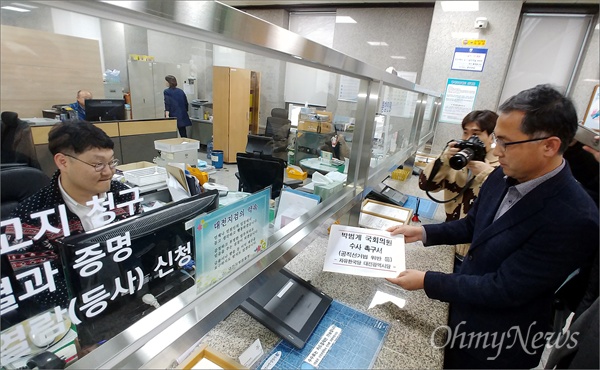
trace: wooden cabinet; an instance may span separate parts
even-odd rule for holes
[[[215,150],[223,150],[225,163],[235,163],[237,152],[245,152],[248,133],[258,134],[260,83],[260,73],[240,68],[220,67],[213,67],[213,133]]]

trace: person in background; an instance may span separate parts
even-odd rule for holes
[[[574,312],[571,324],[565,333],[579,333],[578,340],[576,344],[568,346],[562,345],[567,334],[564,334],[556,340],[545,365],[545,369],[596,369],[600,368],[600,358],[598,350],[600,342],[599,337],[600,324],[599,321],[599,257],[598,251],[596,251],[596,256],[589,277],[584,295]],[[600,162],[600,151],[585,145],[581,148],[590,153],[597,162]],[[596,135],[595,139],[596,141],[600,138]]]
[[[445,368],[532,368],[538,365],[551,328],[555,292],[570,275],[579,269],[588,272],[599,245],[599,220],[598,209],[591,198],[574,178],[563,156],[577,129],[577,116],[572,102],[549,85],[539,85],[515,95],[502,104],[492,140],[495,145],[494,154],[499,157],[500,166],[490,174],[482,186],[477,200],[465,218],[454,221],[422,226],[402,225],[388,228],[392,235],[403,234],[407,243],[422,240],[424,245],[472,243],[459,272],[451,274],[407,269],[389,281],[409,290],[423,289],[428,297],[450,303],[449,320],[447,328],[450,340],[445,343]]]
[[[59,254],[60,243],[68,232],[73,235],[94,229],[124,219],[141,212],[139,198],[132,189],[121,183],[112,179],[118,162],[113,153],[114,143],[106,133],[87,121],[70,121],[54,125],[48,135],[48,146],[58,169],[53,176],[49,185],[18,205],[9,218],[18,220],[20,224],[20,232],[16,233],[14,224],[7,225],[6,230],[7,239],[12,250],[2,256],[7,256],[12,271],[2,270],[2,276],[15,276],[33,269],[39,269],[48,261],[53,270],[58,270],[55,279],[56,288],[55,292],[43,291],[33,296],[19,306],[16,321],[20,321],[33,315],[56,306],[68,307],[68,297],[66,284],[63,274]],[[23,283],[19,282],[13,289],[25,290]],[[46,213],[46,223],[38,213]],[[13,245],[23,245],[16,249]]]
[[[86,120],[85,101],[85,100],[93,98],[91,93],[89,91],[85,90],[78,90],[76,98],[76,102],[73,103],[69,105],[76,113],[77,111],[77,116],[79,120]]]
[[[463,131],[462,140],[466,140],[473,136],[477,136],[485,145],[486,151],[485,162],[470,160],[466,167],[456,170],[449,166],[449,159],[459,152],[455,141],[451,141],[439,157],[434,161],[429,163],[419,177],[419,188],[435,193],[443,189],[446,215],[446,221],[457,220],[466,216],[478,195],[482,184],[495,167],[499,165],[498,159],[493,153],[491,146],[491,135],[494,130],[498,116],[495,112],[487,110],[477,110],[469,113],[465,116],[461,124]],[[469,248],[469,244],[461,244],[456,246],[455,270],[459,267]]]
[[[183,90],[177,88],[177,79],[171,75],[167,75],[165,78],[167,87],[164,91],[165,117],[177,117],[177,128],[181,137],[187,137],[187,127],[191,126],[192,124],[188,114],[188,109],[189,107],[186,95]]]

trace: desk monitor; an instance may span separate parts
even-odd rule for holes
[[[122,99],[87,99],[85,102],[86,120],[91,122],[100,121],[106,121],[125,120],[125,101]]]
[[[204,193],[172,203],[157,209],[106,226],[92,231],[65,238],[59,249],[70,296],[76,298],[75,305],[78,318],[82,321],[77,327],[80,344],[87,346],[112,338],[146,315],[155,310],[156,304],[163,305],[195,284],[195,247],[192,231],[185,229],[185,222],[203,213],[215,210],[218,206],[218,191],[209,191]],[[105,302],[90,306],[90,296]],[[98,262],[102,268],[95,271],[91,264]],[[129,242],[123,244],[125,233],[129,233]],[[132,248],[128,257],[124,247]],[[82,259],[87,263],[82,267]]]
[[[328,296],[286,269],[283,269],[263,285],[245,301],[239,307],[275,333],[299,349],[303,348],[306,343],[331,304],[332,298]]]

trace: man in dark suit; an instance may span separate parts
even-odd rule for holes
[[[425,245],[472,243],[459,272],[451,274],[429,271],[406,270],[390,281],[408,290],[424,289],[428,297],[451,303],[447,341],[435,344],[445,347],[445,368],[532,368],[538,364],[547,339],[551,335],[552,303],[554,293],[572,272],[588,269],[599,243],[598,208],[574,178],[562,155],[573,138],[577,128],[577,117],[572,103],[560,93],[546,85],[540,85],[509,98],[499,109],[500,113],[493,136],[495,144],[494,154],[499,157],[500,165],[483,184],[478,200],[465,218],[441,224],[420,226],[396,226],[387,230],[395,234],[404,234],[406,243],[422,240]],[[567,341],[577,341],[577,335],[572,335]]]

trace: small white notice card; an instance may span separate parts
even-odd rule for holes
[[[333,272],[372,277],[396,277],[400,272],[405,270],[405,244],[403,235],[391,236],[389,232],[385,231],[340,225],[332,225],[328,245],[323,271]]]

